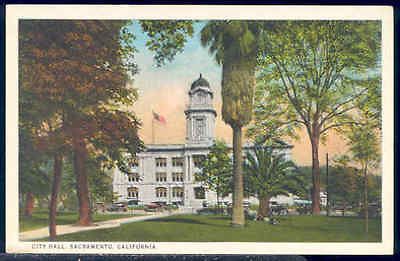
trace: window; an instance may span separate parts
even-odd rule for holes
[[[184,178],[183,173],[179,172],[176,172],[172,173],[172,181],[175,182],[183,182]]]
[[[167,197],[167,188],[162,187],[158,187],[157,189],[156,187],[156,197],[159,198]]]
[[[179,187],[174,187],[172,191],[172,197],[183,197],[184,193],[183,188]]]
[[[198,103],[201,104],[206,104],[206,98],[207,98],[206,94],[202,93],[199,93],[198,96]]]
[[[155,159],[156,165],[156,167],[166,167],[167,165],[167,159],[165,158],[157,158]]]
[[[184,159],[181,157],[176,157],[172,158],[172,166],[176,167],[180,167],[184,165]]]
[[[138,198],[138,188],[134,187],[129,187],[127,191],[128,191],[128,197],[133,198]]]
[[[201,137],[205,136],[205,119],[203,118],[196,118],[195,127],[195,137],[198,139],[203,138]]]
[[[140,181],[140,177],[138,173],[132,173],[128,175],[128,181],[131,182],[138,182]]]
[[[167,173],[163,172],[157,172],[156,175],[156,181],[159,182],[166,182],[167,180]]]
[[[205,160],[205,156],[203,155],[193,155],[193,162],[195,167],[200,168],[201,164],[201,162]]]
[[[205,189],[202,187],[196,187],[195,189],[194,187],[195,198],[198,199],[205,199]]]

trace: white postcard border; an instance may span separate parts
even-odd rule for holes
[[[136,6],[114,5],[7,5],[6,10],[6,198],[6,251],[10,253],[78,253],[97,254],[101,253],[116,254],[389,254],[393,253],[394,164],[393,166],[394,127],[393,123],[394,115],[393,97],[394,93],[393,44],[393,8],[386,6],[189,6],[152,6],[144,5]],[[382,20],[382,89],[383,121],[382,194],[382,242],[378,243],[273,243],[215,242],[202,243],[194,242],[154,242],[154,248],[140,248],[141,243],[143,247],[150,242],[138,243],[137,247],[126,242],[63,242],[59,243],[41,242],[45,248],[35,248],[35,242],[25,242],[19,241],[18,234],[18,103],[18,19],[199,19],[230,19],[301,20],[327,20],[331,19],[350,20]],[[103,249],[71,248],[71,244],[81,244],[112,244],[111,249]],[[126,248],[120,247],[126,244]],[[52,243],[54,248],[50,248]]]

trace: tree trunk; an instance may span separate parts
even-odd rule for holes
[[[271,199],[267,196],[261,196],[259,200],[259,207],[258,211],[257,216],[266,217],[269,215],[269,199]]]
[[[344,218],[345,214],[345,211],[347,206],[345,202],[343,205],[342,217],[343,216]]]
[[[217,195],[216,194],[217,202],[217,213],[220,214],[221,212],[220,206],[219,195],[218,188],[216,193]]]
[[[74,170],[76,177],[77,192],[78,196],[79,212],[79,216],[78,225],[84,226],[88,226],[92,224],[90,209],[89,191],[88,186],[88,182],[86,172],[86,164],[85,166],[87,155],[87,151],[85,141],[81,139],[74,137],[73,141],[74,151],[74,159],[73,157],[74,165]]]
[[[366,165],[363,169],[364,179],[364,208],[365,226],[365,233],[368,234],[369,226],[368,222],[369,224],[368,201],[368,186],[367,171],[367,167]]]
[[[312,214],[315,215],[319,215],[320,213],[320,176],[319,155],[318,151],[319,147],[319,136],[315,131],[311,137],[312,153],[312,180],[313,184],[312,193]]]
[[[50,203],[49,220],[49,230],[50,240],[55,240],[56,236],[56,224],[57,204],[57,200],[61,185],[62,165],[62,158],[61,154],[56,154],[54,158],[54,168],[52,188]]]
[[[233,145],[234,167],[234,182],[233,199],[232,220],[231,225],[234,227],[240,227],[244,226],[245,221],[244,217],[243,202],[243,184],[242,161],[242,131],[240,126],[232,126],[233,132]]]
[[[34,196],[32,192],[27,192],[26,194],[25,207],[24,212],[24,216],[28,217],[32,217],[33,210],[34,206]]]

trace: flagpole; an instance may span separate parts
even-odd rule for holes
[[[152,115],[152,144],[155,144],[154,137],[154,115]]]

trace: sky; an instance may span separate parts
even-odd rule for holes
[[[134,76],[134,87],[138,89],[139,98],[132,109],[142,121],[142,128],[139,133],[144,143],[150,143],[152,134],[152,109],[166,118],[167,124],[163,125],[159,124],[154,124],[155,143],[170,144],[184,143],[186,126],[184,111],[188,101],[188,93],[191,83],[197,79],[200,73],[208,80],[214,93],[214,107],[217,112],[216,129],[215,134],[218,139],[231,143],[232,132],[230,127],[223,122],[221,116],[221,77],[222,73],[221,68],[213,59],[206,48],[202,47],[200,43],[200,32],[204,23],[196,24],[193,37],[189,39],[185,46],[184,51],[176,56],[174,60],[160,67],[156,67],[153,57],[154,53],[148,50],[145,46],[147,38],[142,32],[139,25],[135,22],[129,29],[136,35],[135,46],[138,50],[135,57],[140,72]],[[311,146],[304,130],[299,130],[300,140],[283,139],[293,145],[292,158],[298,165],[311,165]],[[320,146],[320,159],[321,165],[325,164],[325,153],[329,153],[330,157],[347,152],[346,143],[340,136],[330,132],[326,144]]]

